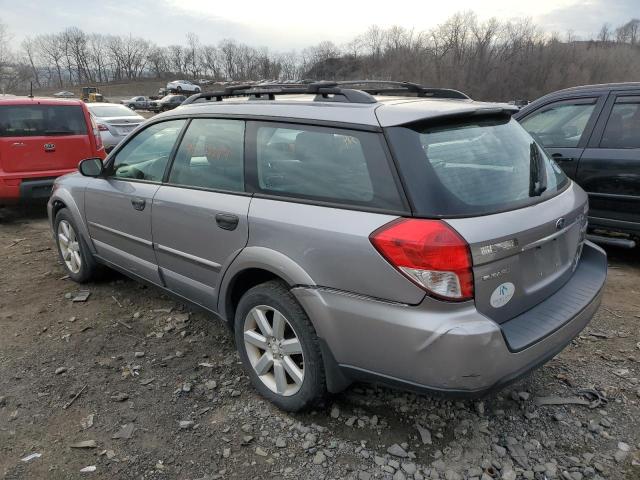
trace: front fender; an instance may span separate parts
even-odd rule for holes
[[[267,248],[254,246],[252,247],[247,247],[237,256],[224,273],[220,286],[217,304],[217,309],[223,318],[227,318],[226,305],[226,300],[228,296],[230,287],[233,283],[235,278],[244,271],[251,269],[259,269],[267,271],[281,278],[291,287],[298,286],[312,286],[316,284],[308,273],[299,265],[290,258],[280,252]]]

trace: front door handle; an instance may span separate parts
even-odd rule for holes
[[[552,156],[554,160],[562,162],[574,161],[574,158],[572,157],[566,157],[560,153],[553,153]]]
[[[239,221],[239,217],[232,214],[218,213],[215,217],[217,225],[222,229],[232,231],[236,229],[238,225]]]
[[[146,204],[146,200],[141,198],[131,198],[131,203],[134,209],[141,211],[145,209]]]

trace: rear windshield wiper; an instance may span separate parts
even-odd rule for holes
[[[65,134],[69,135],[74,134],[74,132],[70,130],[47,130],[46,129],[45,134],[57,135],[55,134]]]
[[[547,188],[546,168],[545,167],[543,157],[538,146],[535,142],[531,142],[530,147],[530,172],[529,195],[531,197],[536,196],[540,196]]]

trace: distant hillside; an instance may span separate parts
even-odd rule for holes
[[[165,87],[167,82],[164,80],[147,79],[128,82],[87,84],[86,86],[95,86],[99,88],[104,97],[110,100],[118,100],[127,98],[138,95],[150,96],[157,95],[159,89]],[[34,96],[50,96],[63,90],[70,91],[80,97],[82,89],[81,85],[76,87],[33,89]],[[25,90],[18,94],[29,94]]]

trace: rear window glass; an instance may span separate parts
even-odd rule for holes
[[[87,129],[84,114],[81,106],[67,105],[6,105],[0,106],[0,137],[50,136],[78,135],[87,134]]]
[[[401,172],[408,186],[418,214],[429,216],[459,216],[482,215],[523,207],[555,194],[567,184],[568,180],[562,171],[534,141],[532,137],[513,119],[499,117],[449,122],[444,125],[414,125],[410,127],[396,127],[389,129],[389,136],[398,160],[402,165]]]
[[[113,105],[108,106],[90,106],[88,107],[91,113],[97,117],[128,117],[126,116],[138,117],[139,115],[125,106]]]
[[[374,133],[312,126],[270,124],[258,124],[256,146],[258,187],[262,192],[285,196],[314,199],[330,202],[374,207],[402,211],[403,206],[386,158],[380,136]]]

